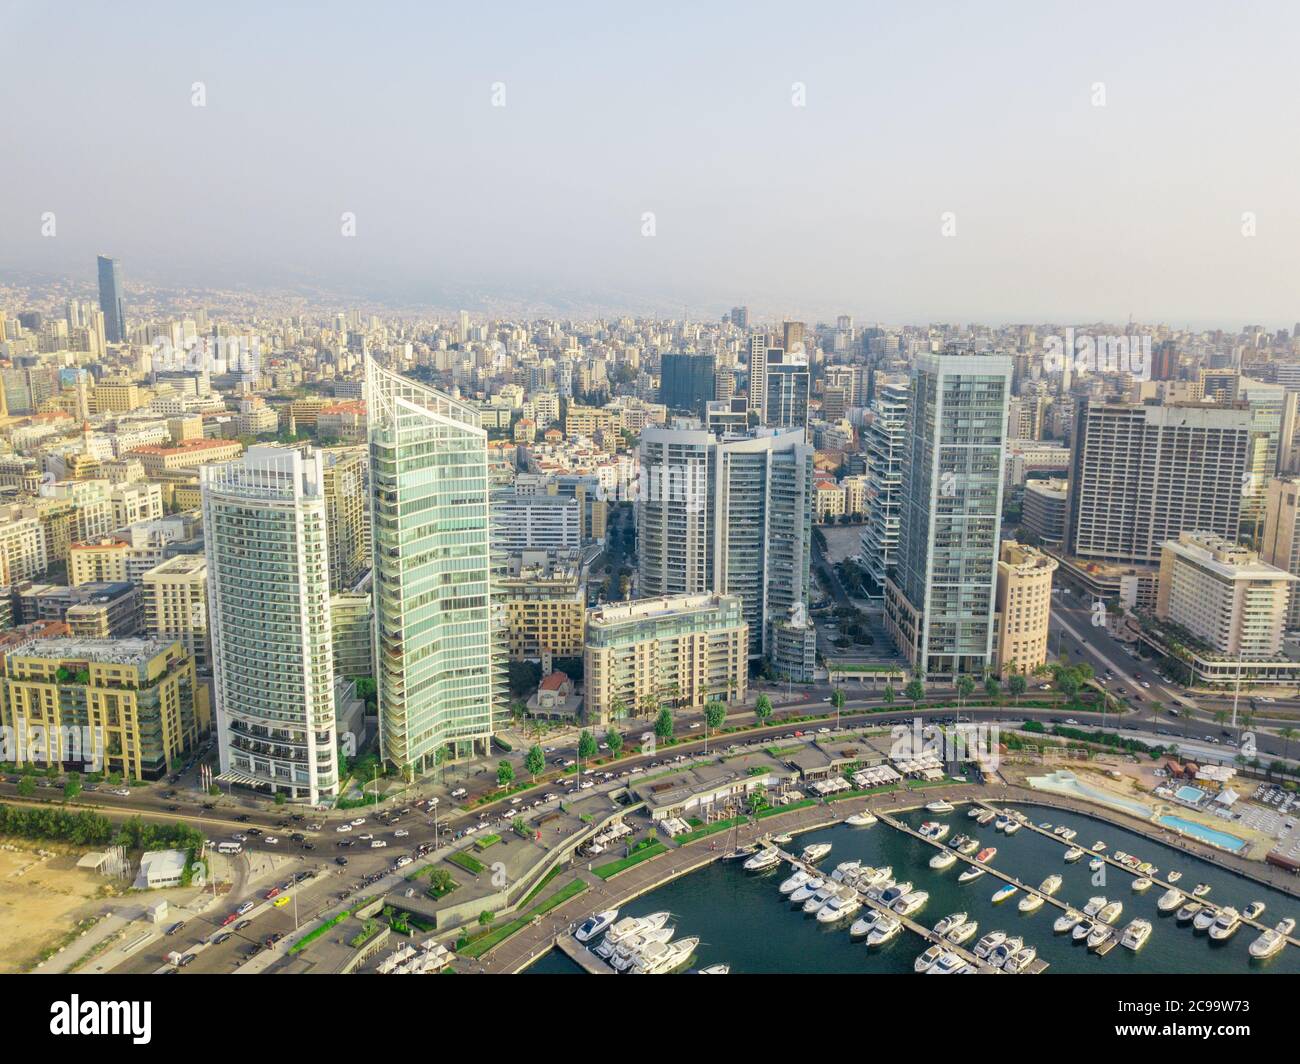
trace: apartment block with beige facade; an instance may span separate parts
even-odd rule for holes
[[[588,611],[584,654],[585,716],[588,723],[604,722],[616,716],[655,713],[662,705],[700,709],[707,701],[740,702],[746,697],[749,631],[741,598],[734,595],[703,593],[621,602]]]
[[[1300,577],[1300,477],[1274,477],[1269,480],[1266,489],[1264,523],[1260,547],[1260,557],[1262,561]],[[1300,629],[1300,594],[1292,594],[1288,611],[1287,627],[1292,630]]]
[[[579,551],[526,550],[509,555],[505,571],[496,581],[495,594],[499,597],[505,616],[507,649],[511,659],[540,661],[545,657],[580,657],[583,653],[586,611],[583,567]]]
[[[1176,540],[1163,543],[1157,590],[1156,617],[1188,631],[1221,654],[1253,661],[1274,658],[1280,655],[1293,587],[1300,577],[1262,561],[1256,552],[1224,538],[1201,532],[1184,532]]]
[[[141,593],[143,600],[144,629],[154,639],[179,641],[193,659],[198,672],[206,674],[211,672],[211,650],[207,619],[207,597],[206,590],[207,564],[204,555],[178,555],[148,570],[141,579]]]
[[[996,611],[997,671],[1004,678],[1015,672],[1026,674],[1046,662],[1051,606],[1052,580],[1059,563],[1038,549],[1009,540],[1002,543],[997,569]]]

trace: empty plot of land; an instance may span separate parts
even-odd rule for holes
[[[43,859],[33,850],[0,850],[0,974],[12,974],[25,970],[43,949],[55,943],[74,927],[77,920],[95,911],[92,901],[99,898],[106,881],[102,876],[76,867],[76,856],[66,855]]]

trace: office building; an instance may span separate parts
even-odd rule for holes
[[[97,260],[99,293],[99,303],[104,319],[104,336],[107,343],[122,343],[125,339],[125,306],[120,267],[116,260],[100,255]]]
[[[1024,487],[1021,528],[1024,533],[1032,534],[1035,544],[1050,547],[1060,547],[1064,539],[1068,493],[1068,482],[1060,478],[1026,480]]]
[[[1264,521],[1259,554],[1263,562],[1300,577],[1300,477],[1275,477],[1270,479],[1266,489]],[[1292,594],[1289,604],[1287,627],[1292,630],[1300,630],[1300,594]]]
[[[705,404],[715,399],[715,360],[713,354],[665,353],[661,359],[661,380],[658,401],[671,410],[685,411],[697,416],[702,415]]]
[[[861,540],[865,568],[875,583],[878,595],[882,596],[886,579],[895,564],[898,545],[904,458],[906,453],[909,388],[905,379],[887,378],[878,379],[869,422],[864,434],[864,448],[866,455],[866,518]]]
[[[766,390],[764,405],[764,425],[770,428],[807,430],[811,378],[807,357],[801,352],[794,352],[769,349],[765,374]]]
[[[505,553],[533,550],[573,551],[579,547],[583,538],[584,500],[574,495],[521,495],[511,491],[492,493],[490,505],[490,534],[493,549]]]

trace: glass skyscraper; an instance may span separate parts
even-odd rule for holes
[[[97,260],[98,270],[99,302],[104,316],[104,339],[110,343],[121,343],[125,338],[125,305],[123,296],[120,267],[116,260],[100,255]]]
[[[411,774],[431,771],[440,760],[486,754],[493,729],[494,707],[503,697],[504,669],[502,631],[492,603],[493,568],[489,540],[489,484],[486,433],[474,408],[403,377],[367,359],[367,374],[375,616],[375,657],[382,756]]]

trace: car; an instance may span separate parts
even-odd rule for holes
[[[291,899],[291,896],[287,894],[282,894],[272,903],[274,907],[281,908],[287,905]]]
[[[306,836],[298,831],[290,835],[291,841],[300,843],[305,841]]]
[[[242,920],[235,924],[232,930],[237,933],[250,925],[253,921],[245,919],[247,920]]]
[[[255,904],[252,900],[247,900],[238,907],[236,911],[237,915],[242,916],[246,915],[254,908]]]
[[[396,868],[403,868],[413,863],[413,859],[408,856],[403,856],[396,861]]]
[[[221,932],[214,937],[211,941],[211,945],[220,945],[232,938],[233,936],[233,932]]]
[[[252,827],[247,830],[247,834],[251,836],[261,836],[263,833],[262,829],[256,827]]]
[[[302,844],[303,850],[308,851],[312,851],[315,849],[315,845],[310,842],[306,842]]]
[[[301,883],[309,880],[313,878],[315,874],[313,871],[305,871],[297,872],[293,878],[293,883]]]
[[[221,926],[225,927],[234,922],[238,919],[240,914],[237,912],[232,912],[223,919]]]
[[[350,839],[343,839],[336,842],[336,848],[343,849],[351,847],[354,843],[354,840]]]
[[[1066,718],[1064,723],[1068,725],[1077,725],[1078,721],[1073,718]]]
[[[354,819],[350,822],[352,827],[361,826],[366,823],[366,818],[361,817]]]
[[[700,728],[701,726],[700,722],[694,722],[689,725],[689,730],[695,730]]]
[[[1140,684],[1144,689],[1150,689],[1150,683],[1146,681],[1141,681]]]
[[[382,848],[387,846],[386,840],[376,839],[370,842],[371,848]]]
[[[352,825],[345,823],[346,824],[341,824],[336,827],[336,832],[341,833],[350,832],[352,829]]]
[[[167,806],[167,810],[173,812],[178,812],[181,807],[175,804],[171,804]],[[48,785],[53,785],[52,782]]]
[[[183,955],[177,962],[177,967],[184,967],[193,962],[196,958],[196,954],[191,952]]]
[[[266,938],[265,943],[266,948],[270,948],[284,938],[284,932],[276,932]]]
[[[233,834],[232,838],[234,841],[242,843],[248,841],[248,836],[243,832]]]
[[[335,858],[335,864],[342,866],[346,866],[348,863],[348,858],[345,856],[339,856]]]
[[[186,922],[182,921],[177,922],[172,924],[165,929],[164,933],[166,936],[170,936],[174,935],[184,928]]]
[[[211,811],[216,808],[215,803],[211,802],[206,802],[202,804],[202,808],[207,811]]]
[[[393,832],[394,838],[399,838],[408,837],[410,833],[408,829],[399,829]]]
[[[279,843],[278,837],[274,836],[267,836],[262,840],[267,844],[274,845]]]
[[[466,789],[461,787],[450,792],[450,797],[457,799],[465,797],[468,793]]]
[[[247,814],[242,814],[236,817],[237,822],[245,823],[249,822],[252,818]]]

